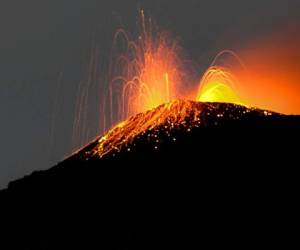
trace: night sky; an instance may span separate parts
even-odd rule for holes
[[[77,143],[72,142],[72,133],[79,85],[84,83],[88,77],[88,67],[90,59],[94,58],[99,66],[105,69],[109,60],[112,38],[117,28],[123,27],[133,34],[136,30],[138,8],[143,8],[148,16],[152,17],[161,28],[168,31],[178,39],[185,52],[195,63],[199,74],[205,70],[216,53],[224,49],[237,49],[245,44],[274,32],[279,27],[300,21],[300,0],[294,0],[177,0],[61,0],[2,0],[0,6],[0,112],[1,116],[0,143],[1,160],[0,167],[0,188],[5,187],[9,181],[21,177],[34,171],[49,168],[69,154],[76,148],[96,136],[99,119],[95,111],[91,111],[85,125],[91,127],[89,134],[84,138],[75,138]],[[89,101],[90,106],[97,105],[97,99]]]

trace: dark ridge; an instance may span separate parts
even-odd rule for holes
[[[1,227],[5,230],[1,235],[1,244],[9,246],[2,249],[117,249],[191,249],[203,247],[229,247],[233,248],[282,246],[287,247],[294,244],[293,240],[297,233],[290,224],[298,213],[296,192],[298,182],[296,172],[299,164],[298,153],[300,116],[289,116],[228,104],[201,104],[201,126],[183,127],[179,126],[171,130],[168,136],[160,124],[156,129],[160,143],[149,140],[148,131],[122,146],[119,153],[112,152],[101,158],[90,152],[99,146],[98,139],[77,153],[47,171],[39,171],[10,183],[8,189],[0,191],[0,201],[2,213]],[[222,119],[216,116],[223,113]],[[214,107],[209,110],[202,107]]]

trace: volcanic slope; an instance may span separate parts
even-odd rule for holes
[[[299,142],[300,117],[283,115],[273,112],[224,103],[204,103],[181,100],[176,100],[151,110],[137,115],[117,125],[105,134],[49,170],[36,172],[19,180],[10,183],[8,189],[1,191],[0,200],[6,219],[1,222],[6,231],[2,238],[14,249],[49,249],[81,247],[83,249],[148,249],[160,248],[169,249],[185,249],[208,244],[212,246],[256,246],[263,243],[287,246],[294,233],[288,223],[289,219],[281,216],[293,217],[294,202],[293,193],[297,190],[294,171],[297,165],[298,149],[295,145]]]

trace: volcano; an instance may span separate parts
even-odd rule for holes
[[[48,249],[80,247],[84,249],[152,249],[156,248],[179,249],[206,246],[251,246],[275,244],[285,246],[290,242],[285,239],[293,233],[286,221],[292,220],[294,182],[293,173],[298,154],[296,145],[299,141],[300,117],[226,103],[205,103],[182,100],[175,100],[151,110],[136,115],[117,125],[109,131],[49,170],[36,172],[19,180],[10,183],[6,190],[1,191],[1,205],[8,217],[2,224],[6,231],[3,238],[14,249]],[[283,207],[291,208],[289,214]]]
[[[130,157],[131,154],[135,158],[135,154],[161,152],[165,150],[173,150],[174,145],[185,143],[192,138],[195,138],[195,142],[190,142],[190,151],[197,151],[198,147],[192,148],[196,144],[207,143],[205,138],[208,134],[213,137],[220,132],[220,129],[232,130],[230,134],[232,140],[236,136],[232,132],[239,133],[238,129],[243,129],[245,140],[249,133],[251,134],[255,129],[258,134],[263,130],[276,129],[284,129],[288,128],[293,130],[299,128],[299,116],[288,116],[269,111],[246,107],[234,104],[224,103],[205,103],[182,100],[175,100],[171,102],[132,117],[114,127],[103,136],[96,139],[94,142],[75,153],[70,159],[78,159],[87,161],[108,158]],[[230,138],[223,143],[230,143]],[[183,148],[178,150],[184,152]]]

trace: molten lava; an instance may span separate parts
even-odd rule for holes
[[[186,120],[189,116],[194,118],[190,121],[193,123],[201,122],[199,116],[202,110],[194,108],[195,103],[181,100],[174,100],[174,101],[164,104],[158,107],[132,117],[126,121],[119,124],[113,128],[104,136],[99,141],[99,145],[97,152],[101,157],[112,151],[119,152],[121,148],[130,143],[133,139],[143,135],[148,132],[152,140],[154,138],[156,143],[159,143],[159,138],[157,134],[159,129],[163,129],[167,134],[176,127],[182,126],[186,126],[187,121]]]
[[[214,67],[209,68],[206,72],[201,80],[199,89],[196,100],[202,102],[215,102],[232,103],[242,105],[246,105],[245,103],[237,93],[234,88],[234,83],[235,85],[236,81],[235,77],[225,69],[218,67],[212,66]]]
[[[257,118],[261,117],[261,121],[270,117],[278,116],[277,114],[267,111],[250,108],[233,104],[215,103],[205,103],[183,100],[174,100],[169,103],[161,105],[151,110],[138,114],[119,124],[106,133],[86,155],[87,159],[94,157],[103,157],[107,155],[113,156],[118,153],[124,150],[128,152],[135,150],[136,144],[140,141],[145,141],[152,146],[154,150],[158,150],[162,142],[168,141],[172,143],[176,142],[177,131],[189,133],[198,128],[208,128],[221,127],[233,120],[237,122],[240,120],[245,121],[250,118],[253,122],[253,116]]]
[[[130,40],[129,36],[123,29],[118,31],[114,37],[113,62],[111,66],[111,75],[109,100],[111,113],[111,117],[116,113],[115,119],[111,118],[112,123],[117,123],[134,115],[154,108],[177,99],[194,100],[205,102],[221,102],[247,105],[246,101],[239,96],[236,86],[239,82],[230,69],[218,64],[218,59],[228,54],[237,60],[241,64],[239,59],[232,51],[224,51],[218,54],[209,68],[200,81],[198,92],[191,95],[191,88],[196,85],[190,80],[195,77],[190,75],[186,71],[188,67],[184,65],[185,60],[182,57],[181,49],[175,39],[171,39],[167,33],[161,31],[152,23],[151,19],[145,19],[143,10],[140,14],[140,25],[137,39]],[[125,48],[124,51],[119,51],[119,48]],[[113,112],[116,105],[117,111]]]
[[[110,83],[110,99],[111,106],[117,104],[119,108],[118,113],[118,120],[123,120],[135,114],[151,109],[175,99],[182,97],[183,85],[188,82],[185,76],[183,66],[183,60],[180,55],[181,49],[175,39],[171,39],[167,33],[161,31],[152,23],[151,19],[146,20],[143,11],[141,11],[139,33],[137,39],[130,40],[129,35],[123,30],[119,30],[116,34],[114,40],[114,47],[115,51],[119,47],[125,47],[124,51],[112,54],[116,57],[112,65],[112,79]]]
[[[232,51],[223,51],[216,56],[208,70],[204,74],[199,84],[198,92],[188,96],[187,93],[191,93],[191,86],[195,84],[190,80],[193,76],[188,76],[181,53],[181,49],[175,40],[171,38],[165,33],[153,28],[151,21],[146,22],[143,11],[141,13],[140,30],[138,39],[134,40],[130,40],[128,34],[123,30],[119,30],[116,34],[114,40],[114,46],[117,47],[119,41],[124,46],[125,41],[125,51],[118,54],[113,65],[113,76],[110,86],[110,102],[112,107],[117,104],[118,108],[116,122],[126,119],[131,116],[154,108],[161,105],[177,99],[189,99],[204,102],[220,102],[251,106],[239,95],[237,86],[239,82],[230,68],[222,66],[217,60],[228,55],[236,59],[239,65],[242,65],[241,60]]]
[[[240,58],[232,51],[225,50],[222,51],[216,56],[211,65],[201,78],[197,95],[196,100],[202,102],[213,102],[232,103],[246,106],[250,106],[244,98],[240,94],[238,88],[240,85],[239,79],[236,76],[231,68],[223,66],[218,62],[220,59],[224,59],[227,55],[236,62],[239,67],[243,69],[244,66]],[[230,64],[234,65],[233,62]]]
[[[244,106],[243,112],[251,111],[251,107],[277,111],[287,114],[300,113],[299,83],[300,79],[299,70],[294,66],[300,63],[296,60],[291,60],[293,52],[298,51],[295,57],[300,54],[297,46],[291,51],[285,48],[284,56],[275,55],[266,49],[258,50],[257,54],[250,56],[246,53],[242,53],[243,61],[234,52],[226,50],[218,54],[208,69],[197,83],[190,81],[196,77],[188,73],[182,54],[181,49],[176,40],[172,39],[166,32],[162,32],[152,23],[151,19],[146,20],[141,10],[139,31],[137,37],[133,39],[123,30],[119,30],[115,35],[109,74],[109,88],[108,93],[104,91],[102,117],[106,128],[118,123],[99,140],[99,147],[92,152],[102,157],[111,151],[117,152],[135,138],[143,135],[161,126],[166,126],[166,132],[177,126],[186,126],[188,116],[189,123],[188,129],[201,122],[200,115],[201,109],[195,109],[194,101],[204,103],[229,103]],[[154,136],[157,143],[159,139],[157,135],[150,133],[150,137]],[[279,65],[279,56],[286,65]],[[196,85],[198,86],[197,91],[193,91]],[[245,57],[247,63],[243,63]],[[109,119],[107,113],[111,114]],[[265,111],[267,116],[269,111]],[[221,118],[223,114],[218,114]]]

